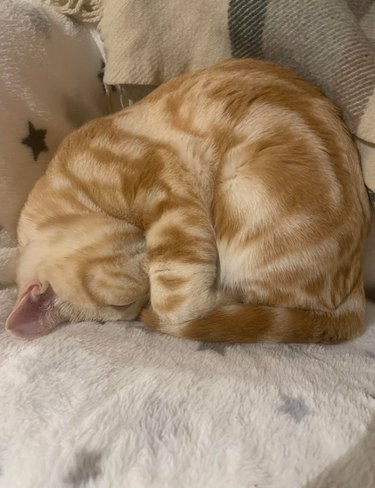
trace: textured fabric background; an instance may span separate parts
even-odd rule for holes
[[[104,81],[109,84],[142,84],[157,85],[180,73],[204,67],[230,55],[230,45],[227,24],[227,0],[204,1],[196,0],[175,0],[171,1],[159,0],[103,0],[103,15],[98,27],[106,49],[107,60]]]

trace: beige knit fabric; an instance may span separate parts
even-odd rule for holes
[[[108,84],[140,84],[157,85],[180,73],[207,66],[231,55],[227,20],[228,0],[203,1],[199,0],[103,0],[103,16],[98,26],[106,49],[107,61],[104,82]]]
[[[45,4],[53,6],[57,10],[62,13],[72,17],[76,20],[81,22],[96,23],[101,19],[103,13],[101,0],[42,0]]]

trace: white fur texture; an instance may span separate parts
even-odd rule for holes
[[[0,420],[0,488],[254,488],[374,488],[375,482],[375,304],[369,302],[367,310],[368,330],[360,339],[340,346],[224,345],[213,346],[180,340],[146,331],[138,323],[83,323],[63,326],[47,336],[31,342],[17,340],[0,329],[0,385],[1,397]],[[0,323],[3,323],[15,300],[15,289],[4,286],[0,291]],[[4,249],[0,249],[0,278],[5,265],[9,266]],[[2,231],[0,246],[8,246],[9,242]]]

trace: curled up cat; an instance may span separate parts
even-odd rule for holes
[[[273,63],[251,60],[229,60],[204,70],[179,76],[160,86],[140,102],[120,112],[87,123],[63,140],[43,177],[36,183],[21,213],[18,230],[20,256],[17,274],[19,298],[5,325],[9,333],[29,339],[46,333],[61,322],[89,320],[132,320],[139,317],[151,328],[174,336],[204,341],[253,342],[263,341],[335,343],[353,338],[363,331],[364,296],[362,274],[362,253],[370,222],[370,207],[362,176],[357,150],[337,108],[314,87],[292,72]]]

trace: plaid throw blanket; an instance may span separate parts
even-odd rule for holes
[[[363,171],[370,197],[375,205],[375,2],[371,0],[209,0],[197,0],[117,0],[43,0],[48,3],[55,4],[59,10],[74,15],[84,21],[93,18],[100,21],[98,25],[104,44],[107,57],[104,80],[108,84],[137,84],[156,85],[179,73],[203,67],[228,57],[252,57],[270,60],[291,68],[315,84],[340,106],[350,129],[355,136],[362,159]]]

